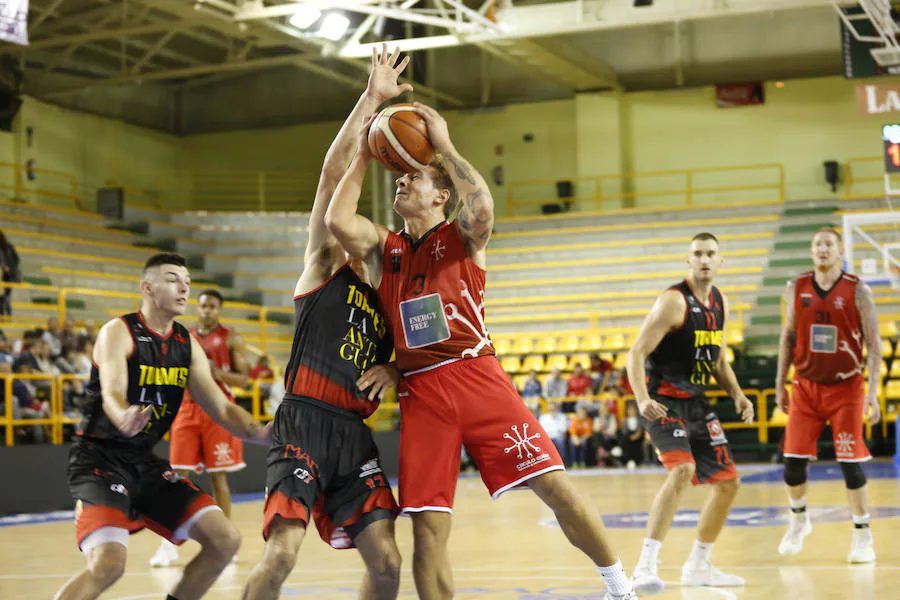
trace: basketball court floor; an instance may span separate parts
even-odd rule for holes
[[[680,569],[694,539],[695,525],[707,491],[701,487],[688,491],[673,528],[660,554],[660,573],[669,587],[654,599],[866,599],[900,598],[900,478],[889,462],[867,464],[877,558],[875,565],[850,566],[845,562],[850,540],[849,516],[839,468],[833,464],[815,465],[811,470],[812,484],[809,497],[814,530],[800,555],[782,559],[776,551],[787,517],[780,467],[768,465],[742,467],[743,484],[728,525],[714,551],[714,564],[747,579],[745,588],[683,588],[678,585]],[[551,514],[530,492],[510,492],[493,503],[477,477],[464,477],[459,484],[451,548],[458,599],[560,600],[601,599],[604,593],[602,580],[587,559],[568,545]],[[57,588],[84,563],[75,546],[71,512],[0,519],[0,600],[50,599]],[[579,490],[601,509],[610,534],[629,572],[639,555],[647,509],[665,473],[660,468],[631,471],[611,470],[576,471],[572,476]],[[332,551],[310,529],[295,570],[283,590],[282,598],[353,599],[364,569],[356,551]],[[103,598],[111,600],[162,599],[197,546],[191,541],[182,547],[182,560],[172,568],[150,569],[147,562],[159,543],[155,535],[146,531],[131,537],[127,573]],[[259,532],[262,508],[261,495],[237,497],[233,515],[244,537],[238,563],[229,567],[207,596],[212,599],[239,600],[242,588],[264,545]],[[401,598],[416,598],[410,566],[412,550],[411,525],[407,518],[398,520],[398,541],[404,560]]]

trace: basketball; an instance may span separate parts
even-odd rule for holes
[[[382,110],[371,124],[368,135],[368,142],[370,150],[377,161],[389,170],[400,173],[408,173],[422,170],[433,161],[435,153],[429,137],[425,121],[414,109],[411,104],[403,103],[391,106]]]

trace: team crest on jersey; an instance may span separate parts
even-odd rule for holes
[[[843,310],[845,306],[845,302],[843,297],[839,296],[837,296],[834,301],[834,308],[837,310]]]
[[[811,307],[812,295],[807,293],[803,293],[802,295],[801,293],[801,305],[803,308],[807,308]]]
[[[390,251],[391,257],[391,265],[393,273],[399,273],[401,268],[401,257],[403,250],[400,248],[395,248]]]
[[[446,248],[446,246],[442,244],[441,240],[438,237],[435,241],[432,251],[432,255],[435,261],[438,261],[443,258]]]

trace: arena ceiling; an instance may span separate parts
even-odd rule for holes
[[[285,1],[234,0],[30,0],[29,47],[2,44],[7,81],[19,79],[22,92],[47,101],[179,133],[280,125],[340,118],[364,86],[372,44],[388,40],[413,54],[412,80],[420,97],[446,108],[476,108],[518,102],[572,97],[575,93],[611,89],[663,89],[739,81],[782,79],[841,74],[839,25],[830,0],[655,0],[650,6],[634,7],[634,0],[316,0]]]

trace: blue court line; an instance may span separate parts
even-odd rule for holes
[[[809,464],[808,479],[813,481],[843,480],[843,475],[838,463],[818,464]],[[870,462],[861,464],[863,471],[868,479],[897,479],[900,474],[895,466],[887,462]],[[742,483],[772,483],[783,484],[783,466],[774,464],[770,470],[741,476]]]

